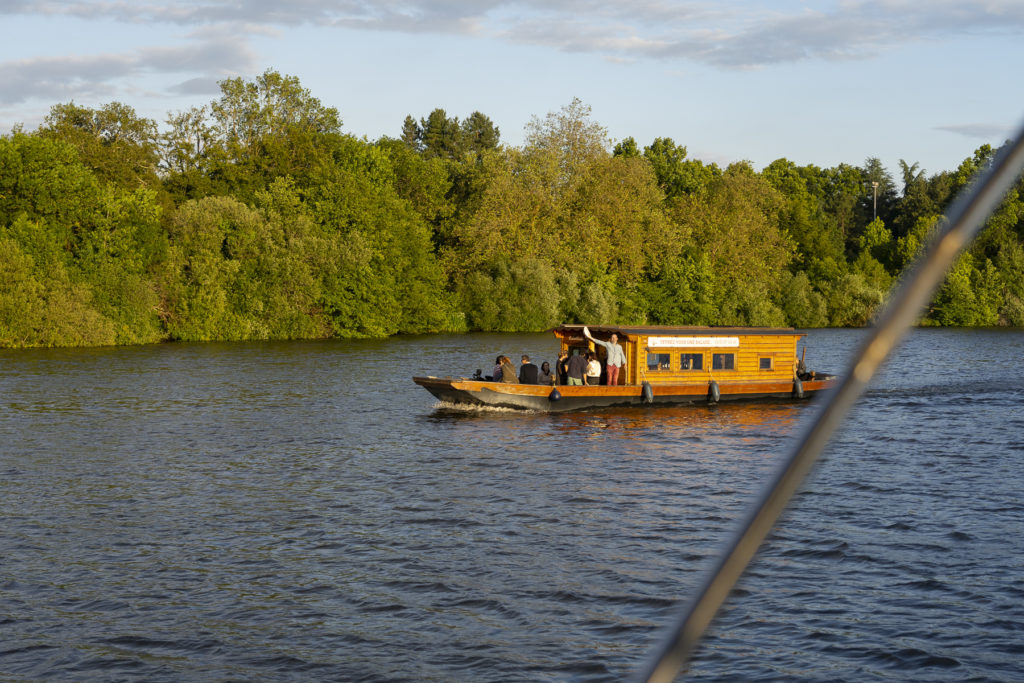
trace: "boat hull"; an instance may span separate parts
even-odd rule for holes
[[[414,377],[413,381],[424,388],[441,401],[456,405],[518,409],[547,412],[558,412],[617,406],[634,406],[680,404],[707,404],[712,402],[709,398],[710,384],[664,384],[650,385],[649,401],[645,400],[643,385],[609,386],[552,386],[512,384],[464,379],[429,377]],[[804,399],[832,386],[834,378],[804,380],[798,393],[793,382],[718,382],[719,401],[796,400],[801,392]]]

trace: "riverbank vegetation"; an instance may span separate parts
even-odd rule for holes
[[[72,103],[56,105],[37,131],[14,130],[0,138],[0,347],[136,344],[162,341],[370,337],[437,331],[530,331],[565,322],[719,325],[859,326],[868,323],[896,279],[910,265],[954,196],[996,152],[984,145],[956,169],[928,175],[915,164],[901,163],[901,177],[894,180],[877,159],[825,169],[779,159],[758,172],[745,162],[722,168],[689,157],[685,146],[665,137],[642,146],[631,137],[614,144],[580,100],[528,123],[522,147],[504,145],[490,118],[477,111],[461,120],[439,108],[419,119],[409,116],[393,136],[371,141],[343,133],[339,111],[323,105],[294,78],[270,70],[254,80],[226,79],[220,97],[207,105],[169,116],[164,130],[119,102],[93,109]],[[1024,325],[1024,184],[1017,185],[978,240],[953,268],[923,320],[924,324],[965,326]]]

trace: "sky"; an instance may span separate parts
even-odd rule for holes
[[[0,135],[19,125],[33,131],[55,104],[71,102],[91,108],[118,101],[163,125],[170,114],[209,104],[220,96],[218,82],[235,76],[250,80],[270,69],[294,77],[321,102],[340,111],[344,132],[370,139],[399,136],[406,115],[422,120],[438,107],[460,120],[479,110],[499,127],[503,144],[522,145],[527,124],[580,99],[614,142],[633,136],[641,148],[664,136],[687,148],[690,157],[724,165],[745,159],[759,169],[779,158],[826,168],[878,158],[899,181],[901,159],[929,175],[954,169],[983,144],[1001,145],[1024,124],[1024,93],[1017,80],[1024,61],[1024,0],[682,0],[188,0],[162,3],[145,0],[0,0]]]

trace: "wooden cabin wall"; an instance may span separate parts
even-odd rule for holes
[[[688,383],[713,379],[720,381],[762,381],[766,380],[785,381],[792,378],[797,357],[797,346],[799,335],[731,335],[740,339],[739,347],[680,348],[651,346],[646,338],[636,346],[638,351],[634,370],[640,376],[631,378],[633,383],[641,383],[645,378],[653,384],[676,383]],[[701,370],[679,370],[680,355],[686,353],[702,353],[704,366]],[[735,370],[712,370],[712,356],[716,353],[735,353]],[[647,352],[670,355],[670,370],[649,370],[647,366]],[[773,358],[772,370],[760,370],[759,359],[763,357]]]
[[[638,359],[639,355],[636,350],[642,348],[633,337],[625,340],[619,340],[627,360],[627,366],[625,372],[620,377],[619,384],[639,384],[642,380],[639,379],[638,371],[641,362],[646,363],[645,358]]]

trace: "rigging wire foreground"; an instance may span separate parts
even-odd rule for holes
[[[917,319],[957,256],[972,240],[1024,170],[1024,130],[1023,126],[1013,140],[998,153],[989,166],[952,205],[948,213],[948,221],[890,300],[835,389],[828,394],[787,458],[703,582],[696,595],[685,607],[661,644],[652,654],[637,677],[638,681],[664,682],[673,680],[687,664],[702,635],[835,431],[883,362]]]

